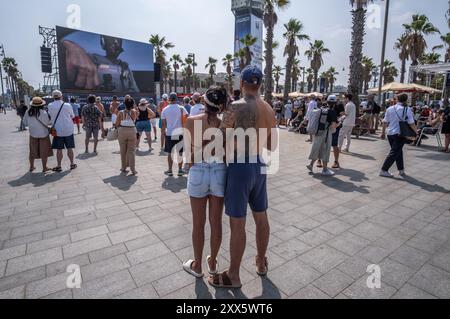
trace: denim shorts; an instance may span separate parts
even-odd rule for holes
[[[204,198],[210,196],[221,197],[222,199],[225,195],[225,186],[226,182],[227,168],[225,164],[214,163],[210,164],[206,163],[198,163],[193,165],[189,172],[188,181],[188,196],[195,198]]]
[[[150,120],[148,121],[140,121],[136,122],[136,128],[138,133],[147,132],[147,133],[151,132],[151,125]]]

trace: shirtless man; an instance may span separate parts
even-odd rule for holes
[[[107,136],[105,136],[104,123],[106,115],[105,107],[104,106],[101,101],[101,98],[99,97],[98,96],[96,102],[95,106],[99,109],[102,114],[101,121],[101,136],[103,139]]]
[[[264,173],[265,164],[261,160],[263,148],[273,151],[278,147],[272,144],[272,133],[276,131],[276,124],[275,115],[270,105],[260,98],[260,89],[263,77],[262,71],[255,66],[248,66],[241,73],[241,89],[244,98],[228,106],[223,118],[221,129],[226,132],[228,172],[225,195],[225,212],[230,218],[231,237],[230,242],[230,266],[228,271],[210,277],[208,281],[210,285],[219,288],[238,288],[242,286],[240,276],[240,268],[246,245],[246,233],[245,229],[248,204],[251,207],[256,226],[257,255],[255,260],[256,264],[256,273],[261,276],[265,276],[268,271],[268,262],[266,256],[270,233],[270,228],[267,215],[268,204],[267,187],[267,177]],[[252,129],[257,133],[253,139],[250,135],[249,148],[243,147],[235,143],[234,139],[238,129],[242,129],[249,133]],[[235,154],[228,152],[230,142]],[[230,161],[234,154],[238,160]],[[265,140],[258,143],[260,138]]]

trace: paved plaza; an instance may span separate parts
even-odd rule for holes
[[[268,254],[270,271],[267,278],[258,277],[253,263],[256,252],[253,219],[247,219],[248,241],[242,269],[243,288],[239,290],[216,290],[208,286],[205,280],[196,280],[182,270],[182,261],[192,258],[191,233],[191,212],[186,189],[187,178],[168,178],[161,173],[166,170],[166,161],[156,145],[153,156],[143,152],[137,155],[138,178],[119,175],[120,161],[118,142],[100,142],[98,157],[81,155],[84,149],[84,135],[76,136],[78,170],[68,171],[69,164],[65,158],[63,174],[28,174],[28,132],[17,133],[18,118],[12,112],[0,116],[0,298],[172,298],[179,299],[202,298],[450,298],[450,156],[436,151],[434,139],[426,140],[422,148],[406,147],[406,166],[409,177],[390,179],[377,177],[388,148],[387,143],[371,137],[353,140],[352,155],[344,155],[341,161],[342,168],[333,179],[309,175],[305,167],[310,146],[305,136],[281,130],[281,170],[269,178],[271,240]],[[67,289],[67,265],[80,265],[83,281],[80,289]],[[229,222],[224,216],[224,237],[218,266],[225,270],[229,262]],[[373,263],[381,268],[381,289],[367,288],[367,267]],[[209,243],[205,244],[205,258],[209,250]],[[55,164],[55,157],[49,162],[52,168]],[[35,162],[39,172],[41,162]]]

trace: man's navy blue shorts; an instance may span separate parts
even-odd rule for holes
[[[336,147],[340,146],[338,144],[339,138],[341,127],[339,127],[335,130],[337,131],[333,134],[332,135],[332,147]]]
[[[247,208],[249,204],[251,209],[255,213],[263,213],[267,211],[268,207],[267,184],[267,176],[264,172],[265,164],[258,160],[257,163],[235,163],[229,164],[228,169],[227,182],[225,196],[225,212],[229,217],[238,218],[245,218],[247,215]]]
[[[72,136],[64,137],[60,137],[58,136],[53,138],[52,145],[52,149],[57,150],[69,149],[73,149],[75,148],[75,144],[74,135],[70,135]]]

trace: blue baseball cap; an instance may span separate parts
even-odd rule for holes
[[[262,83],[263,75],[262,71],[256,66],[254,65],[250,65],[246,67],[245,67],[241,74],[241,80],[246,83],[248,84],[259,85]]]

